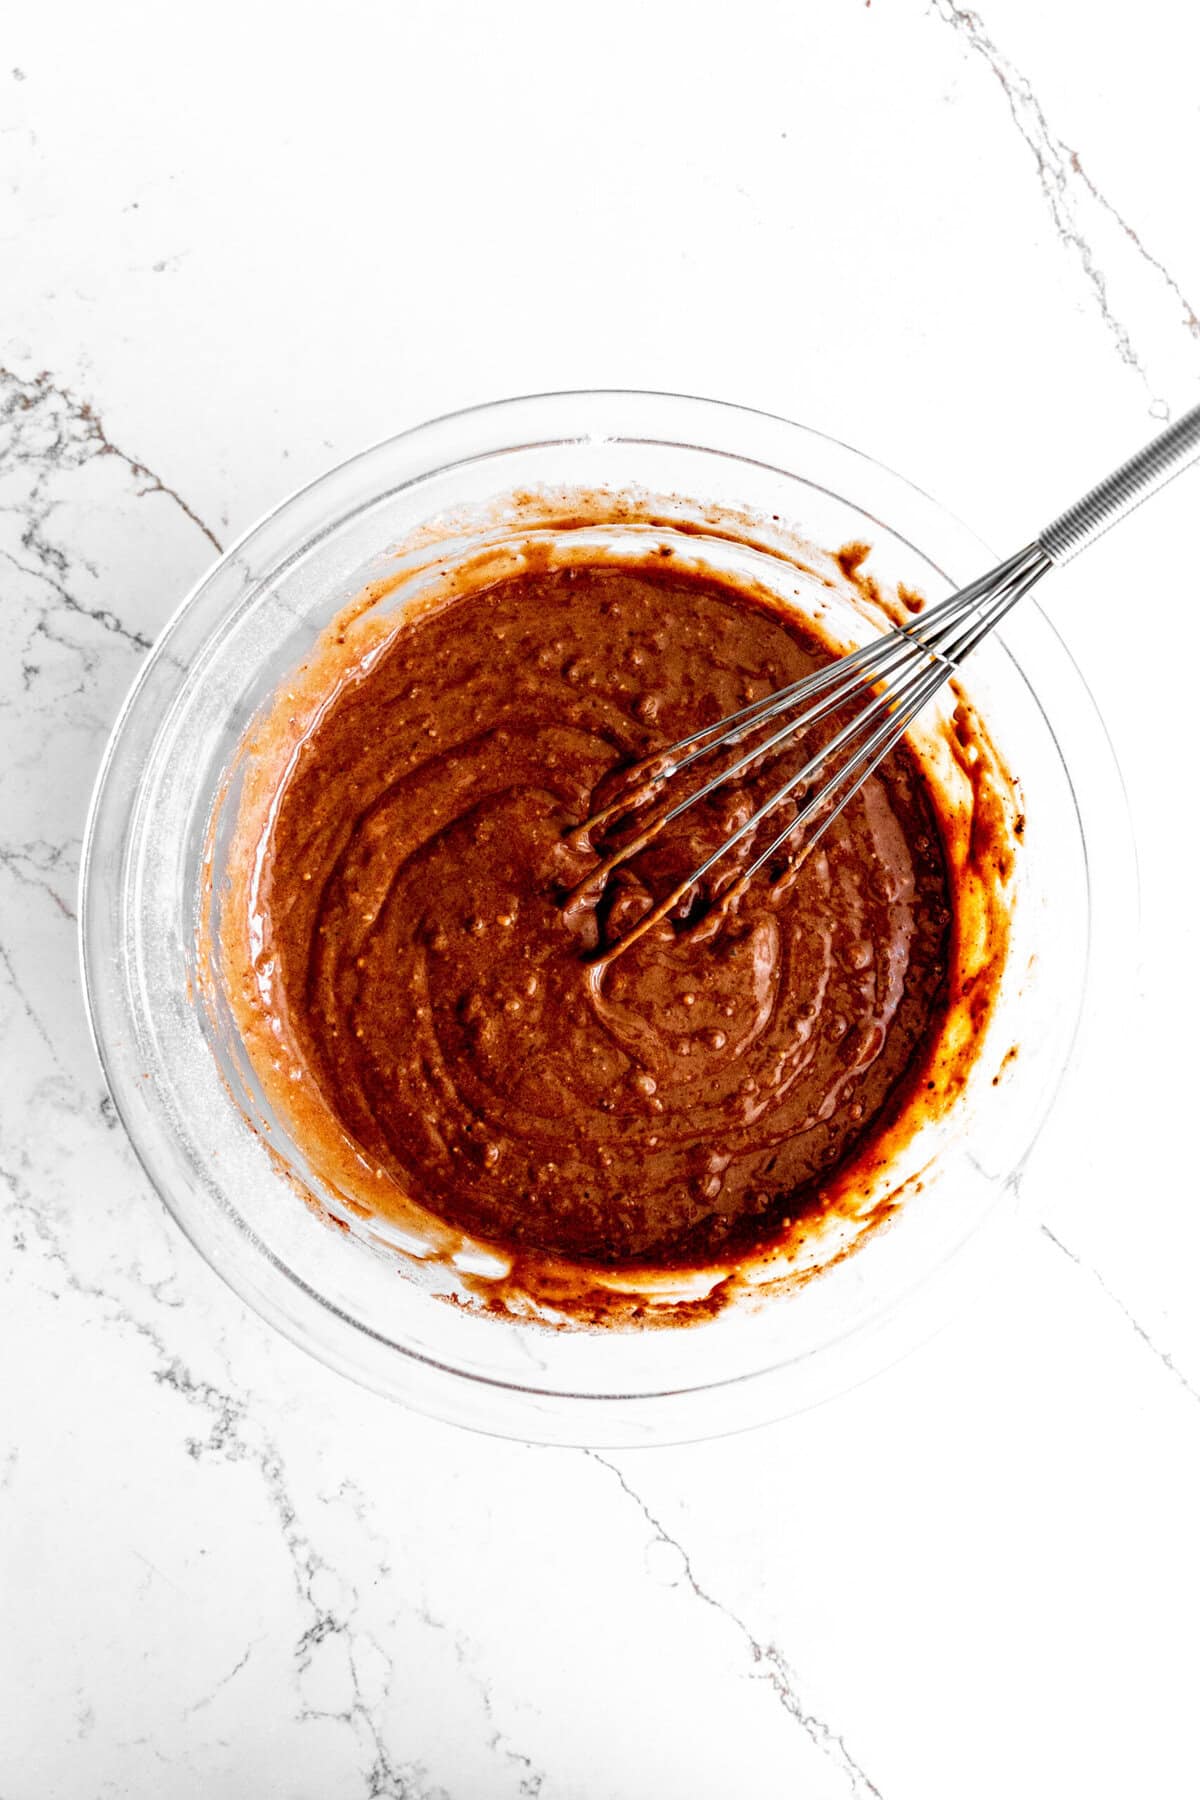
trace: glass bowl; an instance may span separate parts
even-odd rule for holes
[[[340,607],[393,568],[397,548],[513,497],[634,492],[664,497],[694,526],[734,511],[781,522],[830,551],[855,540],[871,543],[871,572],[937,599],[990,566],[992,553],[923,494],[846,446],[784,420],[696,398],[600,391],[515,399],[441,418],[366,450],[285,501],[219,560],[178,609],[157,641],[116,723],[96,784],[83,857],[81,928],[85,989],[96,1044],[116,1106],[151,1180],[188,1238],[244,1299],[293,1340],[335,1368],[421,1410],[478,1429],[544,1442],[623,1446],[702,1437],[749,1426],[827,1398],[886,1365],[934,1330],[997,1265],[1013,1213],[1016,1177],[1055,1096],[1085,1016],[1090,971],[1118,958],[1130,926],[1130,855],[1120,783],[1104,727],[1065,645],[1029,600],[968,664],[965,687],[1019,781],[1026,822],[1008,962],[986,1048],[919,1184],[889,1225],[807,1283],[679,1329],[565,1330],[445,1304],[417,1262],[323,1195],[324,1212],[301,1204],[304,1154],[250,1083],[199,992],[197,927],[212,814],[246,725]]]

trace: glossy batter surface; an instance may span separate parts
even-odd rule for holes
[[[569,836],[612,787],[614,771],[829,660],[801,624],[752,596],[663,565],[529,573],[460,599],[398,632],[370,668],[346,681],[301,742],[258,850],[253,931],[263,1002],[347,1133],[416,1201],[452,1224],[506,1247],[610,1265],[682,1266],[760,1246],[820,1201],[821,1184],[905,1099],[940,1020],[952,906],[939,833],[925,786],[908,752],[895,754],[830,830],[790,887],[760,876],[710,943],[687,936],[687,920],[668,920],[607,966],[588,960],[663,894],[796,765],[795,755],[722,790],[564,917],[563,898],[596,863],[598,851]]]

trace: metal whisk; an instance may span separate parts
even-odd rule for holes
[[[681,905],[701,882],[793,794],[803,799],[791,819],[723,892],[708,919],[715,926],[757,874],[792,842],[788,863],[792,874],[941,687],[1003,618],[1053,567],[1069,560],[1200,454],[1200,409],[1197,405],[1063,513],[1023,549],[947,599],[816,672],[694,732],[626,771],[627,790],[571,833],[580,846],[649,803],[660,802],[630,838],[606,855],[578,886],[566,904],[598,894],[607,878],[693,807],[810,728],[836,713],[851,714],[830,739],[757,808],[690,874],[593,960],[606,964]],[[735,747],[775,719],[784,721],[766,737],[682,798],[661,804],[666,786],[705,755]]]

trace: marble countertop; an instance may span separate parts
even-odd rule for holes
[[[1200,1193],[1194,1149],[1198,967],[1182,886],[1197,879],[1189,815],[1200,592],[1192,548],[1200,485],[1187,476],[1058,580],[1051,604],[1113,731],[1140,842],[1143,917],[1131,1017],[1098,1038],[1027,1169],[1022,1249],[1004,1289],[890,1373],[812,1414],[731,1440],[649,1453],[590,1453],[491,1441],[404,1412],[315,1365],[246,1310],[170,1225],[115,1120],[89,1044],[76,964],[76,887],[83,815],[108,728],[157,628],[216,552],[279,496],[368,441],[453,407],[515,391],[614,384],[706,393],[795,416],[898,468],[1004,549],[1200,395],[1198,15],[1174,0],[1117,12],[1070,0],[986,0],[982,16],[946,0],[750,0],[738,7],[349,4],[319,17],[217,0],[197,15],[118,0],[108,7],[25,8],[7,24],[0,80],[0,234],[5,296],[0,384],[0,1196],[4,1217],[0,1455],[0,1792],[6,1800],[329,1800],[329,1796],[877,1800],[1200,1794],[1194,1699],[1200,1674]]]

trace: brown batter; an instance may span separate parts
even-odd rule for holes
[[[686,935],[711,894],[604,966],[590,960],[684,875],[795,766],[798,751],[720,792],[563,917],[563,900],[599,857],[569,834],[611,790],[614,770],[808,672],[830,654],[796,619],[739,590],[661,563],[527,572],[453,601],[395,633],[369,668],[344,681],[299,740],[258,845],[250,905],[254,1000],[371,1168],[439,1218],[502,1247],[613,1267],[685,1267],[750,1252],[820,1205],[822,1186],[902,1105],[918,1081],[944,1009],[952,898],[937,820],[915,759],[896,752],[827,834],[791,886],[761,874],[709,943]]]

